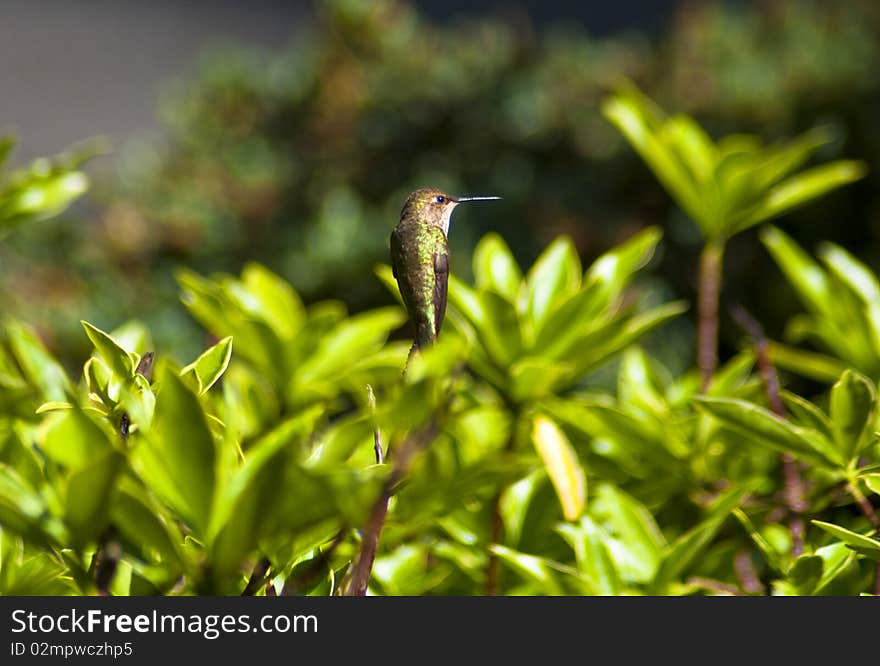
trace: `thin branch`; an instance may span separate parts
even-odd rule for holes
[[[858,487],[856,483],[847,483],[847,490],[854,499],[861,510],[867,518],[875,533],[880,531],[880,519],[873,507]],[[880,595],[880,561],[875,565],[875,572],[874,595]]]
[[[851,483],[847,485],[847,490],[854,499],[864,514],[875,531],[880,531],[880,521],[873,507],[855,483]]]
[[[381,532],[385,522],[389,502],[399,483],[408,473],[414,456],[436,438],[439,429],[435,421],[421,430],[410,435],[396,450],[393,467],[383,486],[381,493],[374,503],[370,511],[367,523],[363,530],[362,543],[345,596],[365,596],[369,583]]]
[[[731,311],[732,316],[753,340],[758,368],[761,375],[771,410],[780,418],[787,418],[787,413],[781,395],[778,374],[770,356],[769,345],[762,326],[743,306],[735,306]],[[784,494],[786,504],[792,515],[788,526],[792,537],[792,554],[796,557],[803,553],[804,520],[801,516],[808,508],[804,481],[797,461],[788,454],[783,454]]]
[[[746,593],[753,594],[763,594],[765,590],[764,586],[761,582],[754,566],[751,555],[747,549],[742,549],[735,554],[734,563],[734,568],[741,587]]]
[[[721,286],[724,244],[722,240],[709,240],[704,247],[700,259],[698,294],[698,361],[701,379],[701,391],[705,392],[709,386],[718,362],[718,310]]]

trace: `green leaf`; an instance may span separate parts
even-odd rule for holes
[[[71,386],[66,374],[62,367],[46,350],[34,332],[23,325],[16,322],[11,322],[6,325],[6,330],[11,350],[29,383],[38,389],[43,399],[47,401],[64,401],[71,392]]]
[[[405,321],[405,314],[397,307],[387,307],[373,310],[351,317],[337,326],[321,340],[319,347],[298,370],[296,375],[297,381],[301,385],[342,372],[363,356],[378,351],[382,346],[390,332]]]
[[[342,419],[335,423],[319,437],[315,450],[306,463],[309,468],[331,468],[342,463],[350,457],[358,448],[371,449],[373,440],[373,427],[369,419],[359,413]]]
[[[591,286],[599,287],[596,295],[605,306],[612,303],[622,292],[633,276],[650,262],[662,237],[662,230],[658,227],[648,227],[601,256],[592,264],[585,274],[583,282],[584,288]]]
[[[832,293],[828,278],[824,270],[787,235],[776,227],[768,226],[760,232],[760,239],[771,254],[808,309],[817,313],[832,313]]]
[[[604,336],[590,345],[582,344],[579,349],[573,352],[568,359],[573,366],[572,378],[576,380],[581,378],[588,373],[646,335],[654,329],[687,311],[687,304],[682,301],[666,304],[638,314],[627,320],[620,329]]]
[[[527,309],[528,317],[534,331],[539,333],[554,304],[578,291],[581,279],[581,269],[579,257],[571,240],[566,237],[560,237],[553,241],[541,254],[530,269],[526,278],[527,286]]]
[[[535,447],[543,462],[559,498],[565,520],[576,521],[583,512],[586,500],[586,476],[569,441],[563,432],[552,420],[545,416],[538,416],[533,420],[532,439]]]
[[[299,296],[289,283],[260,264],[248,262],[241,273],[242,282],[247,292],[247,296],[242,302],[246,310],[266,322],[281,339],[289,339],[297,332],[305,317],[305,310]]]
[[[521,401],[534,400],[549,395],[557,385],[565,380],[571,374],[571,368],[564,363],[541,358],[527,357],[514,362],[509,371],[510,381],[510,393],[515,400]]]
[[[868,488],[873,492],[880,495],[880,473],[871,473],[863,476],[862,479]]]
[[[47,512],[46,502],[16,470],[4,463],[0,463],[0,527],[0,536],[8,530],[23,537],[36,544],[48,544],[53,542],[53,536],[45,529],[44,518]],[[61,537],[67,538],[62,529]]]
[[[846,364],[835,358],[821,354],[805,351],[774,342],[769,342],[769,356],[778,368],[790,371],[802,376],[824,383],[834,383],[847,368]]]
[[[755,443],[766,446],[776,451],[790,454],[801,459],[827,468],[838,469],[845,467],[846,462],[840,451],[819,433],[811,429],[796,426],[759,406],[744,400],[703,396],[697,396],[695,400],[698,407],[726,425],[747,436]]]
[[[86,333],[100,356],[119,379],[129,379],[134,375],[135,365],[133,359],[125,349],[113,338],[107,333],[85,321],[81,321]]]
[[[183,556],[180,545],[184,541],[174,521],[169,519],[147,492],[130,479],[122,478],[110,508],[111,520],[124,538],[141,550],[145,557],[154,558],[171,565],[176,569],[181,566]]]
[[[667,543],[651,512],[633,497],[609,483],[604,483],[599,486],[596,498],[591,505],[591,513],[620,543],[622,548],[615,548],[612,541],[611,553],[617,561],[631,569],[637,582],[647,582],[653,578],[662,559]]]
[[[107,525],[115,481],[123,463],[123,458],[116,452],[111,450],[99,457],[89,460],[87,464],[79,467],[72,472],[67,482],[65,496],[64,520],[69,529],[75,545],[82,546],[99,538]]]
[[[215,464],[216,457],[215,444],[204,413],[196,395],[188,389],[176,372],[166,367],[158,379],[162,389],[157,400],[152,430],[145,439],[138,442],[134,454],[134,462],[140,474],[152,485],[152,489],[177,511],[193,526],[197,534],[203,534],[210,518],[216,477]]]
[[[822,521],[815,520],[811,520],[811,523],[840,540],[854,550],[875,560],[880,561],[880,540],[874,539],[833,524]]]
[[[57,412],[54,419],[49,424],[41,443],[41,449],[48,458],[67,467],[77,469],[86,467],[94,460],[106,457],[113,448],[107,431],[92,419],[81,409],[74,407],[73,409]]]
[[[228,482],[219,497],[209,532],[212,557],[215,567],[215,575],[225,575],[237,573],[243,558],[257,547],[259,538],[267,533],[267,522],[261,518],[272,512],[278,503],[277,498],[280,494],[294,491],[285,487],[283,481],[290,445],[293,440],[307,436],[313,424],[315,416],[313,412],[291,418],[255,443],[248,451],[245,463]]]
[[[740,508],[734,508],[733,513],[748,533],[754,543],[761,552],[767,564],[779,574],[785,574],[785,569],[781,555],[777,550],[754,525],[745,512]]]
[[[813,590],[813,594],[819,594],[832,582],[852,565],[857,558],[857,554],[844,543],[839,542],[816,549],[815,553],[823,559],[823,573],[821,578]]]
[[[181,376],[192,372],[197,380],[199,396],[206,393],[224,373],[230,361],[232,352],[232,336],[221,340],[203,353],[192,363],[181,370]]]
[[[87,191],[89,184],[87,176],[80,171],[51,172],[47,174],[38,173],[32,168],[26,182],[4,193],[3,204],[0,208],[0,228],[14,226],[29,220],[39,220],[49,218],[61,212],[73,201]],[[39,171],[43,171],[43,166],[48,160],[42,159],[36,161]]]
[[[866,174],[865,164],[855,161],[841,160],[812,168],[790,177],[771,188],[758,206],[742,219],[737,221],[735,229],[738,231],[779,215],[842,186],[860,179]]]
[[[802,555],[796,559],[788,572],[788,579],[797,589],[799,594],[806,595],[812,594],[822,577],[824,566],[824,561],[819,555]]]
[[[608,547],[608,538],[601,528],[588,517],[583,515],[577,525],[563,524],[556,527],[556,531],[567,541],[574,551],[579,571],[584,575],[593,594],[609,596],[619,594],[624,586],[614,558]]]
[[[473,260],[473,266],[476,284],[479,289],[490,289],[505,297],[515,304],[523,277],[521,271],[505,241],[497,233],[489,233],[481,238],[474,251]]]
[[[714,502],[705,518],[698,524],[676,539],[667,549],[652,586],[655,593],[663,593],[669,584],[681,575],[712,540],[732,511],[742,503],[750,492],[748,487],[729,489]]]
[[[716,232],[705,214],[698,189],[688,169],[674,152],[659,137],[663,120],[659,113],[652,109],[648,100],[633,90],[611,96],[602,103],[601,110],[604,116],[613,123],[648,165],[679,206],[699,225],[704,234],[711,236]]]
[[[865,442],[870,441],[868,437],[871,433],[876,401],[874,387],[867,378],[851,370],[847,370],[832,388],[830,400],[830,413],[835,440],[847,459],[857,455]]]
[[[807,427],[817,431],[824,437],[830,441],[834,441],[834,435],[831,421],[821,409],[814,404],[803,398],[787,391],[782,391],[781,396],[786,406],[791,412],[794,419]]]
[[[523,346],[521,331],[515,306],[502,296],[491,291],[484,291],[479,293],[479,298],[483,318],[477,331],[480,341],[490,356],[500,367],[504,368],[511,364],[521,353]]]
[[[514,569],[519,575],[535,584],[542,593],[550,595],[564,595],[565,591],[554,569],[545,559],[516,551],[499,544],[493,544],[489,546],[491,552]]]

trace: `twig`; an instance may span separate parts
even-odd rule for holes
[[[368,587],[379,540],[387,513],[389,501],[399,483],[407,474],[414,456],[436,438],[439,428],[435,420],[423,429],[411,435],[397,448],[392,470],[384,484],[381,493],[371,508],[367,523],[364,527],[361,548],[348,586],[344,596],[365,596]]]
[[[776,369],[770,357],[769,347],[762,325],[743,307],[738,305],[731,309],[732,316],[752,339],[755,348],[756,360],[764,385],[770,407],[774,414],[782,418],[787,418],[787,413],[780,392],[780,385]],[[792,553],[796,558],[803,553],[804,522],[801,515],[808,509],[803,479],[797,461],[788,454],[782,454],[784,481],[784,496],[787,507],[793,515],[788,523],[792,539]]]
[[[765,589],[759,578],[748,550],[742,549],[735,554],[734,563],[734,568],[741,587],[744,591],[750,594],[763,594]]]
[[[861,510],[867,518],[875,533],[880,531],[880,521],[873,507],[855,483],[847,483],[847,490],[854,499]],[[874,594],[880,595],[880,561],[875,567],[875,575]]]
[[[701,379],[701,391],[705,392],[708,388],[717,365],[718,357],[718,311],[721,283],[724,245],[722,240],[709,240],[701,253],[698,293],[698,361]]]
[[[851,483],[847,485],[847,489],[867,518],[870,524],[875,531],[880,531],[880,521],[873,507],[862,492],[859,489],[855,483]]]

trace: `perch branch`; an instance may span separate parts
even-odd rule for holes
[[[368,587],[381,532],[385,522],[389,502],[399,483],[408,473],[415,455],[429,444],[437,436],[439,429],[435,421],[421,430],[410,435],[396,450],[393,467],[370,511],[368,519],[363,531],[362,543],[345,596],[365,596]]]

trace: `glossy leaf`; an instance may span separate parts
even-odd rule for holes
[[[544,416],[538,416],[533,421],[532,440],[543,462],[559,498],[564,517],[570,521],[577,520],[584,510],[586,499],[586,475],[568,439],[559,427],[551,420]]]
[[[871,429],[876,407],[875,389],[868,379],[848,369],[832,388],[830,402],[830,415],[836,442],[845,456],[850,457],[858,453],[869,434],[866,430]]]
[[[229,364],[232,353],[232,337],[226,337],[204,352],[192,363],[181,370],[181,375],[192,373],[197,381],[199,395],[206,393],[217,381],[225,371]]]
[[[144,440],[139,442],[135,451],[135,462],[141,474],[153,484],[153,489],[201,533],[207,528],[212,508],[216,474],[215,469],[216,454],[214,440],[197,397],[183,382],[177,374],[166,367],[160,376],[161,392],[157,400],[154,421],[151,432]]]
[[[838,525],[812,519],[811,523],[840,540],[852,549],[873,559],[880,561],[880,540],[869,537],[847,529]]]
[[[134,375],[135,365],[131,356],[118,342],[107,333],[85,321],[80,322],[99,355],[118,378],[127,379]]]
[[[474,250],[473,265],[476,284],[479,289],[491,289],[515,303],[523,277],[521,271],[505,241],[498,234],[488,233],[481,239]]]
[[[696,405],[730,427],[750,437],[750,441],[822,466],[841,469],[845,464],[845,460],[840,451],[819,433],[810,429],[796,426],[761,407],[743,400],[703,396],[696,398]]]

